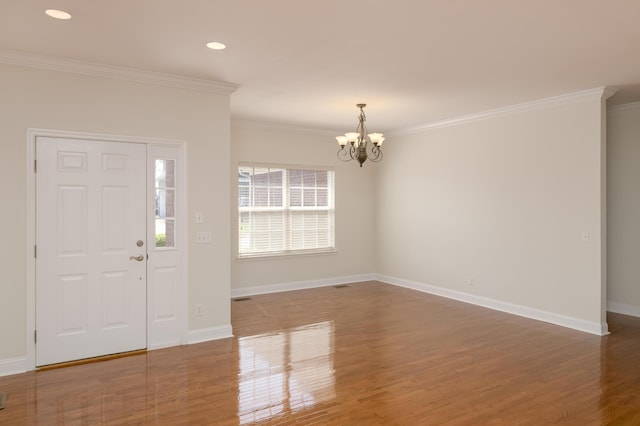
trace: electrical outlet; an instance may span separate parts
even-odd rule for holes
[[[196,235],[196,243],[203,244],[208,244],[212,242],[212,236],[211,232],[197,232]]]
[[[203,305],[201,304],[197,304],[196,306],[196,310],[195,315],[198,316],[202,316],[204,315],[203,310]]]
[[[468,278],[468,285],[470,286],[474,286],[475,282],[475,279],[473,275],[470,275]]]

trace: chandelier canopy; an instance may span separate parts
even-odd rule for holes
[[[339,149],[337,153],[338,158],[342,161],[358,160],[361,168],[364,162],[368,159],[373,162],[379,162],[382,158],[382,152],[380,148],[385,139],[382,133],[375,133],[367,134],[367,129],[365,124],[366,118],[363,109],[367,105],[362,103],[355,106],[360,109],[359,122],[355,132],[351,132],[335,137],[339,145]],[[367,144],[370,140],[371,145]]]

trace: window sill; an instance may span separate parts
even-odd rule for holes
[[[327,249],[325,250],[303,251],[270,253],[262,254],[236,255],[236,260],[241,261],[267,260],[274,259],[285,259],[299,257],[319,256],[332,255],[339,253],[336,249]]]

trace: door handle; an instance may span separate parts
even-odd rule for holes
[[[142,254],[140,254],[136,256],[131,256],[130,255],[129,260],[135,260],[139,262],[143,261],[144,259],[144,255]]]

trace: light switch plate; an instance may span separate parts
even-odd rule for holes
[[[211,232],[202,231],[196,233],[196,243],[203,244],[208,244],[212,242],[212,236]]]

